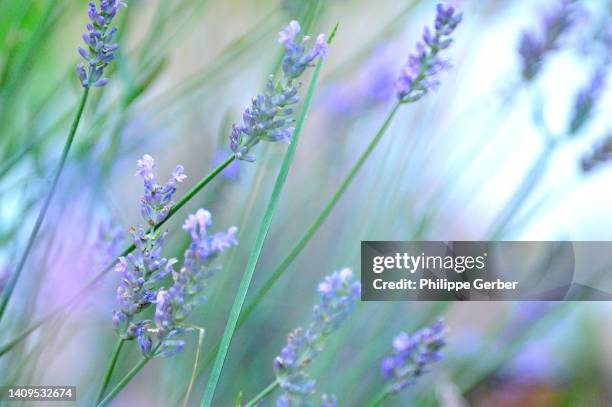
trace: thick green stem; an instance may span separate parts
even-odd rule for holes
[[[39,327],[63,310],[81,301],[89,291],[93,287],[100,281],[105,274],[112,270],[116,261],[115,260],[92,278],[88,283],[64,303],[52,310],[30,326],[20,333],[14,338],[0,348],[0,357],[8,352],[17,344],[27,337]],[[232,154],[222,163],[201,180],[177,202],[166,218],[155,227],[156,230],[160,227],[188,202],[230,164],[236,157]],[[132,244],[122,252],[118,257],[125,256],[130,253],[135,249],[135,245]]]
[[[244,407],[253,407],[257,405],[257,403],[258,403],[264,399],[270,394],[279,386],[279,381],[275,381],[272,383],[263,390],[256,396],[248,402],[246,403]]]
[[[15,270],[3,293],[2,300],[0,304],[0,322],[4,315],[9,301],[25,265],[27,259],[34,245],[37,236],[39,232],[57,187],[58,182],[63,171],[67,158],[75,137],[89,94],[89,88],[85,88],[80,101],[61,155],[60,160],[54,174],[50,189],[44,201],[29,237],[26,248],[18,262]]]
[[[120,338],[116,346],[110,362],[105,375],[97,397],[96,399],[96,403],[99,403],[102,399],[110,381],[118,359],[120,353],[122,348],[125,341],[123,338]]]

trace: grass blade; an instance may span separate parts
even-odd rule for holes
[[[122,348],[125,341],[124,339],[120,338],[115,349],[108,368],[99,391],[98,395],[96,399],[96,403],[99,403],[101,401],[110,381],[120,353]]]

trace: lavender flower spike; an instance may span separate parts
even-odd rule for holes
[[[192,240],[190,245],[185,254],[184,264],[180,271],[172,273],[173,283],[169,289],[162,288],[157,292],[156,301],[156,308],[154,316],[155,327],[141,332],[142,339],[139,340],[144,344],[153,343],[149,333],[154,330],[160,343],[159,353],[154,356],[169,356],[178,352],[183,348],[184,342],[180,337],[183,332],[182,323],[197,305],[205,301],[206,297],[203,293],[206,287],[208,280],[218,272],[221,268],[211,266],[211,262],[221,253],[229,248],[238,244],[236,237],[237,227],[230,227],[227,232],[220,232],[209,234],[208,229],[212,222],[211,213],[203,209],[199,209],[195,214],[189,215],[183,226],[183,230],[190,233]],[[146,356],[151,349],[149,346],[141,348]]]
[[[279,34],[279,42],[284,45],[286,54],[282,64],[283,77],[276,83],[271,75],[268,81],[266,90],[253,98],[251,106],[246,108],[243,114],[243,125],[234,124],[230,138],[230,146],[237,159],[251,162],[256,160],[253,156],[248,154],[251,148],[262,140],[272,142],[282,140],[290,142],[293,131],[291,125],[295,120],[291,117],[293,113],[292,105],[298,103],[299,99],[297,95],[300,84],[293,83],[308,67],[313,66],[317,57],[324,58],[328,51],[324,33],[319,35],[312,49],[307,52],[306,43],[310,37],[305,37],[300,41],[296,40],[301,28],[297,21],[292,21]]]
[[[595,71],[591,79],[585,88],[579,91],[575,100],[573,114],[569,126],[569,133],[573,135],[577,134],[581,128],[585,125],[590,118],[594,110],[606,87],[606,72],[605,68],[600,68]]]
[[[570,29],[574,23],[574,0],[561,0],[560,4],[551,12],[544,16],[542,23],[542,34],[540,35],[533,31],[524,31],[520,37],[519,52],[522,61],[522,75],[524,80],[531,81],[540,72],[542,65],[542,61],[547,54],[557,49],[562,35]]]
[[[154,285],[173,272],[177,259],[165,259],[161,254],[166,234],[151,228],[138,227],[129,229],[136,249],[125,257],[120,257],[114,270],[121,275],[121,282],[117,290],[117,300],[119,304],[119,308],[113,312],[113,324],[120,335],[125,339],[133,339],[138,336],[141,346],[147,347],[148,343],[139,337],[151,326],[151,321],[137,321],[136,317],[146,308],[156,302],[157,294]],[[166,217],[172,205],[171,199],[175,191],[175,184],[184,180],[183,167],[178,165],[173,173],[171,180],[163,187],[158,185],[154,173],[155,161],[151,156],[146,155],[136,163],[138,167],[137,175],[142,176],[144,183],[144,195],[141,206],[141,214],[148,225],[153,226]]]
[[[600,166],[607,163],[612,162],[612,133],[597,142],[588,153],[583,156],[580,163],[582,172],[585,174],[590,173]]]
[[[144,196],[141,202],[141,214],[148,224],[152,226],[158,224],[166,218],[173,206],[172,198],[176,190],[176,184],[182,182],[186,179],[183,166],[179,165],[175,168],[169,181],[162,186],[157,181],[153,171],[155,167],[155,160],[149,155],[144,155],[142,159],[138,161],[138,170],[135,174],[142,177],[144,181]]]
[[[102,77],[105,69],[114,58],[114,54],[118,48],[118,45],[111,42],[117,31],[116,27],[110,27],[113,20],[120,7],[127,7],[123,1],[117,0],[100,0],[100,6],[98,10],[94,0],[90,0],[88,14],[90,21],[86,27],[88,32],[84,33],[82,37],[87,47],[79,47],[79,53],[87,62],[87,64],[81,63],[77,64],[77,73],[84,88],[88,88],[92,86],[100,87],[106,85],[107,79]]]
[[[417,42],[415,54],[409,56],[408,61],[402,70],[396,83],[397,95],[399,100],[404,103],[409,103],[417,101],[439,85],[438,74],[450,66],[449,62],[439,57],[439,52],[449,47],[452,42],[451,35],[462,19],[462,13],[456,14],[454,8],[450,6],[446,7],[442,4],[438,4],[434,31],[432,32],[429,27],[425,27],[422,37],[423,42]]]
[[[307,404],[309,396],[314,392],[315,380],[310,377],[306,370],[313,357],[322,351],[324,342],[329,335],[339,328],[342,323],[346,320],[360,296],[361,286],[359,282],[354,282],[351,269],[344,269],[327,277],[319,285],[320,302],[313,310],[312,320],[307,330],[298,328],[289,335],[287,344],[276,358],[274,362],[274,371],[283,393],[277,401],[277,406],[294,406]],[[324,400],[324,406],[335,406],[335,398]]]
[[[401,332],[393,341],[393,355],[385,358],[382,362],[382,372],[384,377],[390,380],[391,392],[396,393],[402,390],[415,382],[416,378],[427,372],[428,365],[442,358],[442,353],[439,351],[446,345],[445,338],[448,333],[443,321],[439,320],[431,326],[422,329],[411,335]]]

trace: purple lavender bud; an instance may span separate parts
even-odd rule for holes
[[[569,125],[569,134],[576,135],[590,119],[594,110],[606,87],[606,70],[600,68],[595,71],[586,87],[580,90],[576,96],[572,116]]]
[[[396,83],[397,96],[401,102],[406,103],[417,101],[439,85],[438,74],[450,67],[449,62],[439,57],[439,52],[449,47],[452,39],[447,37],[451,35],[462,19],[462,13],[455,14],[455,8],[438,4],[435,21],[435,29],[433,33],[429,28],[425,28],[422,37],[423,42],[417,42],[415,54],[409,56],[407,63],[401,71]]]
[[[155,162],[153,158],[149,155],[144,155],[142,159],[137,161],[138,170],[135,174],[142,177],[144,182],[144,196],[141,202],[141,214],[148,224],[152,226],[158,224],[166,218],[173,206],[172,198],[176,190],[176,184],[184,181],[186,177],[183,172],[185,170],[180,165],[175,168],[169,181],[163,185],[159,185],[154,174]]]
[[[274,370],[283,393],[276,404],[289,403],[285,405],[302,405],[307,403],[309,397],[314,391],[316,382],[309,375],[306,369],[313,358],[323,350],[323,344],[329,335],[335,331],[348,316],[359,298],[361,289],[360,283],[353,281],[352,271],[347,268],[328,276],[318,285],[317,290],[320,294],[320,302],[313,310],[312,320],[307,330],[299,328],[289,334],[287,344],[281,351],[274,361]]]
[[[91,21],[86,26],[88,32],[82,35],[83,40],[88,48],[79,47],[78,52],[88,63],[88,69],[79,69],[78,74],[82,85],[85,89],[94,86],[100,87],[107,84],[107,79],[102,78],[104,70],[114,58],[114,54],[118,48],[118,44],[112,44],[111,42],[117,30],[116,27],[110,27],[112,21],[120,7],[127,7],[124,2],[117,0],[101,0],[99,10],[93,0],[92,0],[89,4],[88,16]]]
[[[521,58],[522,66],[522,75],[524,80],[529,81],[533,80],[541,70],[543,61],[547,54],[557,49],[560,45],[560,41],[562,37],[574,24],[575,9],[574,4],[574,0],[561,0],[554,10],[544,15],[542,19],[540,34],[535,31],[524,31],[521,36],[518,50]]]
[[[151,353],[153,343],[151,338],[148,332],[148,325],[143,323],[139,325],[136,331],[136,334],[139,346],[143,354],[149,356]]]
[[[282,64],[283,78],[277,83],[270,77],[264,92],[257,95],[252,99],[251,106],[246,108],[243,114],[243,125],[234,124],[230,137],[230,147],[237,159],[251,162],[256,161],[254,157],[248,154],[251,148],[261,141],[290,141],[293,130],[291,126],[294,120],[291,116],[293,112],[291,106],[299,102],[297,94],[300,85],[293,83],[307,68],[313,66],[316,58],[322,58],[327,55],[329,47],[323,33],[318,36],[312,49],[307,53],[305,44],[310,37],[304,37],[302,41],[295,40],[301,29],[298,21],[291,21],[279,34],[279,43],[284,45],[286,53]]]
[[[391,391],[396,393],[414,383],[418,377],[427,372],[427,367],[432,363],[441,359],[443,354],[439,351],[447,344],[445,340],[447,333],[447,329],[441,319],[430,326],[417,331],[413,334],[409,335],[404,332],[395,337],[392,344],[393,350],[392,355],[384,358],[381,364],[381,370],[384,377],[389,380]]]
[[[295,46],[295,38],[297,34],[301,31],[301,27],[298,21],[293,20],[284,28],[279,33],[279,43],[283,44],[288,52]]]

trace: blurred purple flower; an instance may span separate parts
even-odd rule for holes
[[[596,69],[587,85],[579,91],[575,98],[573,111],[569,126],[569,134],[574,135],[579,132],[591,117],[594,110],[606,87],[606,77],[607,71],[605,67]]]
[[[418,377],[427,372],[428,365],[442,358],[441,350],[446,344],[447,330],[443,322],[440,320],[430,326],[417,331],[413,334],[409,335],[403,332],[394,338],[393,343],[393,354],[383,359],[381,366],[382,373],[384,377],[390,380],[391,392],[397,393],[415,382]]]
[[[299,77],[307,67],[312,66],[314,61],[317,57],[323,58],[327,54],[328,48],[324,34],[319,35],[312,49],[307,53],[305,44],[309,37],[304,37],[303,41],[295,41],[301,29],[298,21],[292,21],[279,34],[279,42],[284,45],[286,53],[282,63],[283,77],[276,85],[271,75],[267,83],[266,91],[254,97],[250,107],[246,108],[243,114],[243,125],[234,124],[230,138],[230,146],[237,159],[251,162],[255,160],[253,156],[248,154],[250,149],[262,140],[273,142],[282,140],[290,142],[293,131],[291,125],[294,120],[291,116],[294,110],[289,106],[296,104],[300,100],[297,95],[299,84],[294,84],[293,80]]]
[[[289,334],[287,344],[274,361],[274,370],[283,393],[277,400],[277,406],[290,406],[303,405],[308,402],[308,397],[313,393],[316,382],[309,375],[306,369],[313,358],[323,350],[323,345],[328,336],[344,322],[354,307],[360,296],[361,286],[359,282],[353,281],[352,271],[347,268],[328,276],[318,285],[318,291],[320,295],[320,303],[314,307],[312,320],[307,330],[299,328]],[[329,400],[327,405],[335,406],[335,398]]]
[[[415,54],[409,56],[408,61],[402,70],[396,82],[397,96],[401,102],[406,103],[417,101],[431,90],[436,88],[439,84],[438,76],[440,72],[449,68],[450,64],[447,60],[441,59],[438,54],[451,45],[452,41],[449,37],[462,20],[462,13],[455,13],[454,7],[438,4],[435,22],[435,29],[433,34],[429,27],[425,27],[422,37],[423,42],[417,42]]]
[[[124,246],[126,235],[122,227],[115,224],[112,220],[99,223],[97,230],[94,245],[99,261],[102,265],[108,263],[116,258],[121,252]]]
[[[238,179],[240,174],[240,164],[238,161],[234,160],[223,170],[221,174],[230,180],[234,181]],[[228,157],[228,153],[224,150],[218,150],[215,154],[213,162],[213,168],[215,168],[222,164]]]
[[[605,163],[608,163],[612,161],[612,133],[597,142],[588,153],[583,156],[581,160],[581,170],[585,173],[590,173],[597,167]]]
[[[123,1],[117,0],[100,0],[100,6],[98,10],[94,0],[89,2],[89,9],[88,16],[91,21],[86,25],[88,33],[84,33],[82,37],[87,47],[79,47],[79,54],[87,61],[87,65],[83,63],[77,64],[77,73],[84,88],[104,86],[108,80],[102,77],[104,70],[114,58],[114,54],[118,48],[118,44],[113,44],[112,41],[117,31],[116,27],[110,28],[111,23],[120,7],[127,7]]]
[[[501,372],[501,376],[509,380],[532,385],[535,384],[553,384],[559,376],[559,372],[564,370],[562,364],[561,359],[552,352],[550,344],[543,341],[534,341],[525,346],[518,354]]]
[[[322,106],[321,110],[327,114],[332,122],[336,123],[339,118],[347,119],[358,115],[364,110],[391,100],[394,95],[397,66],[397,46],[386,44],[376,48],[365,63],[359,75],[358,81],[354,84],[347,82],[336,83],[326,87],[322,96]]]
[[[519,46],[519,52],[522,62],[522,76],[526,81],[530,81],[540,72],[544,57],[550,52],[556,50],[559,46],[561,37],[573,26],[575,13],[574,0],[561,0],[561,2],[552,10],[543,16],[541,24],[541,35],[534,30],[526,30],[521,35]]]

